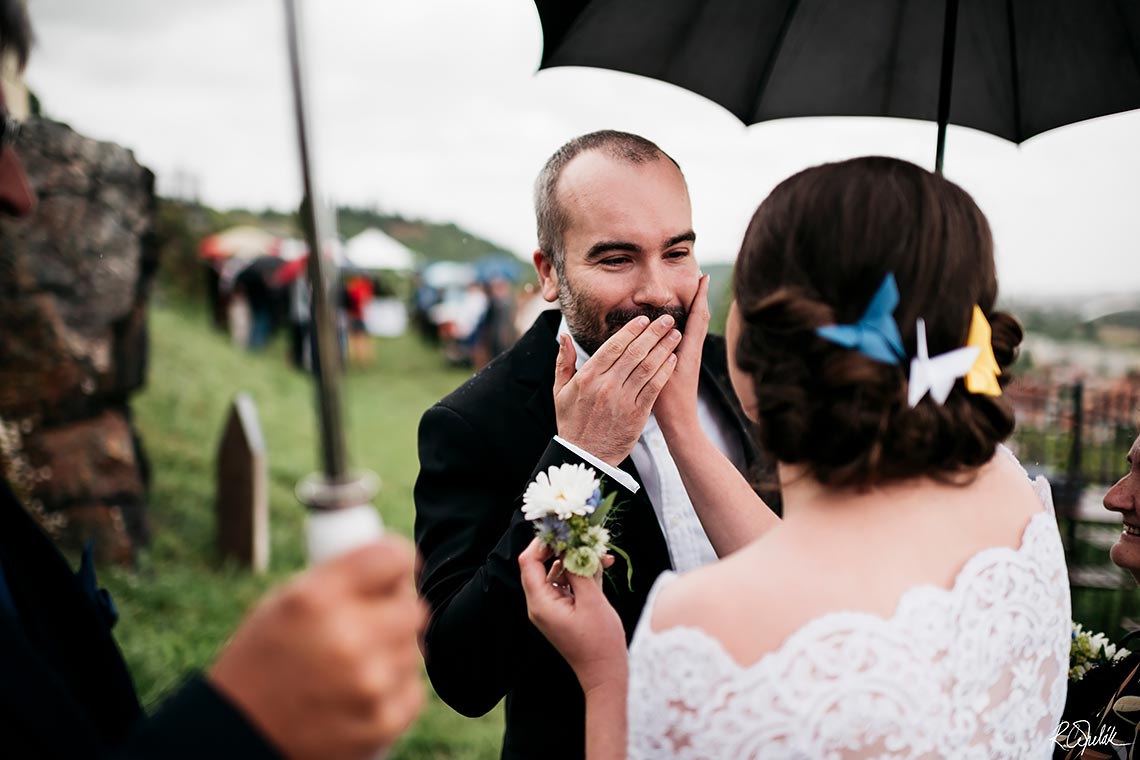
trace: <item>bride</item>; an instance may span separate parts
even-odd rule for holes
[[[1014,428],[997,377],[1013,361],[1022,333],[1014,318],[994,309],[997,288],[990,227],[969,195],[953,183],[911,164],[890,158],[862,158],[808,169],[782,182],[758,208],[747,231],[735,268],[735,298],[726,329],[734,387],[763,447],[778,460],[785,519],[761,535],[739,536],[741,548],[719,562],[682,575],[665,573],[653,588],[627,655],[621,623],[600,590],[600,580],[569,575],[569,587],[547,575],[548,552],[536,540],[519,559],[531,618],[574,668],[586,696],[588,758],[832,758],[1049,758],[1065,695],[1070,637],[1070,606],[1065,562],[1046,482],[1032,482],[1002,442]],[[750,488],[703,438],[694,406],[676,399],[694,394],[675,393],[655,410],[692,499],[764,508]]]

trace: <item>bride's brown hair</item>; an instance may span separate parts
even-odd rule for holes
[[[992,345],[1005,382],[1024,333],[1011,315],[993,310],[997,292],[991,233],[986,219],[971,197],[954,183],[905,161],[882,157],[866,157],[810,168],[783,181],[756,210],[745,236],[734,274],[735,297],[742,321],[734,359],[753,379],[757,399],[758,435],[762,447],[780,461],[805,465],[820,482],[830,486],[864,488],[923,475],[950,480],[986,462],[1014,427],[1013,412],[1004,398],[970,394],[959,379],[944,406],[926,398],[911,410],[906,402],[909,358],[890,366],[816,336],[819,325],[856,323],[888,272],[896,277],[901,302],[894,313],[908,357],[915,356],[915,321],[924,317],[931,357],[966,345],[973,306],[978,304],[992,326]]]

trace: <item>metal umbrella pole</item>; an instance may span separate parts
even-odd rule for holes
[[[951,100],[957,30],[958,0],[946,0],[946,5],[943,35],[942,60],[940,70],[939,97],[938,103],[935,172],[939,175],[943,174],[943,165],[947,127]]]
[[[379,538],[383,530],[379,514],[370,502],[378,491],[379,480],[373,472],[348,470],[340,391],[340,361],[335,312],[336,300],[331,296],[336,273],[322,243],[332,239],[329,233],[335,230],[335,221],[328,212],[317,189],[306,102],[300,17],[297,0],[284,0],[294,111],[304,191],[301,214],[305,237],[310,251],[308,264],[312,295],[312,315],[315,332],[316,375],[321,449],[322,470],[302,480],[296,488],[297,497],[309,510],[306,532],[308,554],[311,562],[315,564]]]

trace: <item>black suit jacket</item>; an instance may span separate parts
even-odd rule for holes
[[[571,669],[529,621],[516,559],[533,538],[533,529],[521,515],[521,496],[534,475],[552,465],[579,459],[552,439],[556,432],[553,381],[560,313],[546,311],[514,347],[424,414],[419,429],[420,472],[415,487],[415,537],[424,562],[418,580],[420,592],[430,605],[432,615],[423,641],[427,672],[439,697],[459,712],[472,717],[484,714],[506,696],[506,727],[502,754],[504,758],[582,758],[584,754],[584,698]],[[631,637],[652,583],[671,564],[666,543],[644,487],[635,495],[614,483],[603,483],[603,491],[619,490],[614,542],[632,557],[632,592],[626,584],[626,569],[620,557],[610,572],[605,591]],[[727,378],[723,339],[712,335],[705,342],[701,379],[732,412],[751,468],[761,461]],[[630,458],[620,466],[640,481]],[[774,509],[779,509],[779,498],[765,493]]]
[[[149,719],[143,715],[131,679],[110,631],[109,622],[88,590],[79,582],[63,556],[16,499],[7,484],[0,477],[0,563],[16,611],[0,608],[0,757],[16,759],[133,758],[275,758],[280,757],[238,712],[202,679],[193,677]]]

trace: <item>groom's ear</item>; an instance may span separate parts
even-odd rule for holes
[[[540,249],[536,249],[533,254],[533,261],[539,278],[541,295],[548,302],[554,302],[558,300],[559,286],[557,272],[550,257]]]

